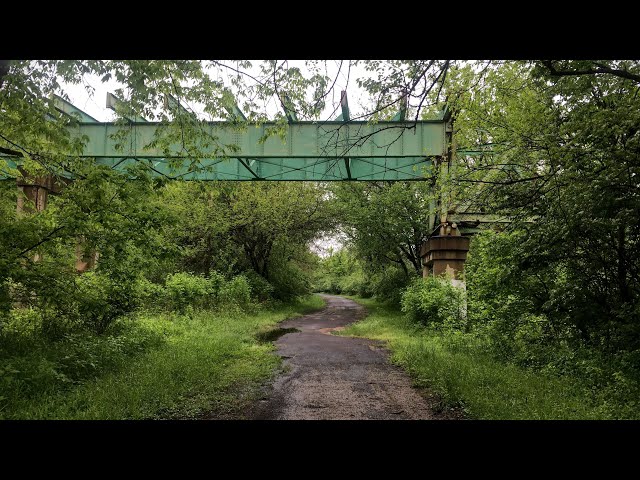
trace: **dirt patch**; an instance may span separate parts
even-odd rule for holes
[[[341,331],[345,329],[344,325],[339,327],[328,328],[324,328],[320,329],[317,331],[323,334],[332,334],[332,332],[337,331]]]

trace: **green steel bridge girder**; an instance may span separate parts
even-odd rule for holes
[[[249,159],[251,158],[234,157],[223,159],[181,160],[181,165],[176,168],[174,159],[170,161],[160,158],[131,158],[104,157],[96,159],[98,163],[120,170],[141,163],[148,165],[157,175],[175,179],[192,180],[230,180],[249,181],[254,180],[323,181],[357,180],[361,181],[392,180],[426,180],[426,176],[430,173],[431,161],[422,157],[372,158],[351,158],[348,164],[341,158],[292,158],[280,157]]]
[[[99,122],[91,116],[63,98],[58,95],[54,95],[52,96],[55,107],[58,111],[63,113],[70,117],[74,118],[81,122],[90,123],[94,123]]]
[[[201,148],[199,152],[203,158],[195,159],[181,156],[182,146],[177,144],[169,147],[169,156],[162,148],[149,146],[166,125],[155,123],[132,122],[128,125],[95,122],[78,124],[69,128],[72,136],[86,137],[87,141],[81,157],[95,158],[97,162],[118,169],[139,162],[147,163],[158,175],[195,180],[314,180],[321,181],[344,180],[424,180],[434,158],[446,155],[445,120],[429,120],[416,122],[381,122],[377,123],[332,121],[324,122],[298,122],[284,126],[287,131],[284,140],[274,134],[261,143],[266,130],[276,126],[272,123],[239,127],[229,122],[213,122],[200,124],[204,131],[220,145],[235,145],[239,148],[225,157],[214,157],[214,147]],[[124,140],[115,140],[115,134],[123,129],[127,132]]]
[[[423,180],[431,173],[432,159],[447,156],[448,118],[411,122],[406,122],[403,110],[390,121],[371,123],[363,121],[351,121],[346,91],[341,91],[341,115],[333,121],[298,121],[287,93],[281,93],[281,101],[289,123],[284,126],[285,134],[266,137],[265,133],[272,129],[281,130],[283,126],[268,122],[259,126],[247,124],[246,118],[236,104],[228,108],[230,114],[235,118],[235,122],[196,122],[208,147],[193,149],[187,154],[182,144],[171,145],[167,148],[151,147],[158,144],[155,140],[172,127],[150,122],[139,116],[124,117],[125,123],[101,123],[59,96],[53,97],[58,110],[76,119],[77,123],[69,128],[71,137],[80,137],[85,145],[81,157],[94,158],[97,163],[120,171],[131,165],[143,163],[158,175],[189,180],[305,180],[322,181],[345,180]],[[166,95],[165,102],[174,113],[193,115],[173,97]],[[108,93],[106,107],[116,110],[120,101],[115,95]],[[19,157],[1,155],[14,168],[22,163]],[[63,176],[72,177],[70,172],[62,172]]]

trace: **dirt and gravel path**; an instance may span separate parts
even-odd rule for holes
[[[399,368],[389,363],[388,352],[379,341],[331,335],[331,331],[343,327],[360,319],[366,314],[364,308],[352,301],[338,296],[322,295],[328,301],[325,309],[316,313],[288,320],[280,324],[281,328],[295,329],[276,340],[277,353],[285,359],[284,373],[277,378],[272,388],[247,416],[253,419],[425,419],[447,418],[440,414],[435,414],[431,406],[436,400],[422,395],[412,387],[409,377]]]

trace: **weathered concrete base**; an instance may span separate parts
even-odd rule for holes
[[[457,235],[439,235],[429,238],[422,246],[421,251],[421,255],[423,267],[423,277],[434,276],[446,276],[454,280],[462,282],[464,279],[464,266],[469,248],[470,238]]]

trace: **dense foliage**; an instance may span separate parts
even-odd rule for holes
[[[412,321],[433,327],[443,327],[449,329],[463,329],[466,322],[464,306],[464,291],[454,286],[447,280],[434,277],[429,277],[425,279],[415,279],[410,286],[405,289],[402,296],[402,311]]]
[[[4,182],[2,227],[13,234],[1,237],[0,244],[4,250],[2,314],[0,322],[0,412],[7,408],[7,416],[23,401],[37,401],[40,395],[64,391],[123,367],[136,357],[165,343],[165,335],[138,319],[167,314],[197,316],[244,318],[281,308],[283,299],[289,302],[310,292],[307,270],[315,268],[306,243],[329,226],[320,188],[314,185],[295,184],[281,185],[199,185],[195,183],[156,184],[107,178],[104,183],[94,182],[112,194],[104,202],[100,189],[81,191],[81,180],[51,199],[46,211],[15,216],[16,184]],[[99,254],[95,268],[81,274],[74,271],[76,245]],[[231,209],[222,194],[239,195],[240,188],[253,203],[238,202]],[[271,222],[259,223],[268,214],[259,210],[261,201],[268,205]],[[305,200],[314,207],[311,214],[305,210]],[[38,225],[44,237],[35,240]],[[286,193],[296,193],[288,205]],[[29,244],[38,245],[21,255]],[[243,237],[242,229],[251,229]]]
[[[489,213],[507,221],[495,225],[496,230],[473,238],[467,269],[467,308],[465,321],[453,322],[438,334],[471,342],[501,361],[579,379],[588,390],[610,405],[607,416],[635,417],[640,386],[640,279],[638,182],[640,133],[640,63],[633,61],[572,61],[496,62],[453,64],[443,88],[455,118],[457,158],[446,173],[432,182],[438,195],[435,207],[425,208],[428,194],[410,202],[411,187],[395,193],[392,185],[340,186],[335,194],[349,205],[344,220],[361,277],[371,281],[372,263],[382,264],[403,259],[405,267],[413,264],[409,246],[429,234],[427,216],[444,210]],[[452,316],[441,314],[453,301],[432,281],[404,289],[402,306],[409,316],[431,328]],[[405,195],[406,210],[392,207],[396,195]],[[336,258],[323,261],[329,276],[335,268]],[[420,205],[419,216],[410,210]],[[382,197],[386,210],[380,210]]]
[[[232,109],[238,103],[253,123],[268,119],[261,103],[278,96],[279,87],[287,93],[288,108],[295,108],[300,119],[316,118],[323,107],[329,80],[318,69],[318,62],[308,62],[305,71],[277,62],[261,62],[259,73],[220,80],[222,73],[249,67],[249,62],[149,61],[4,61],[0,61],[0,177],[0,248],[0,412],[20,399],[79,384],[122,365],[148,348],[157,347],[163,336],[140,319],[148,315],[250,316],[294,301],[311,290],[310,276],[317,263],[307,244],[332,229],[336,219],[322,185],[303,183],[206,183],[173,181],[155,175],[143,161],[119,172],[73,156],[82,148],[83,138],[71,138],[68,130],[78,119],[57,109],[55,94],[65,98],[68,85],[98,83],[117,79],[116,121],[125,125],[129,119],[141,117],[163,123],[152,142],[161,149],[179,142],[183,147],[175,161],[191,160],[195,169],[201,148],[212,148],[222,157],[236,150],[236,145],[224,145],[205,131],[191,106],[197,104],[207,120],[220,119],[238,121]],[[45,210],[37,209],[16,187],[16,183],[41,177],[54,178],[59,191],[49,196]],[[288,120],[281,111],[268,135],[282,134]],[[180,100],[186,109],[170,108],[169,95]],[[117,145],[128,142],[126,127],[115,138]],[[78,273],[76,262],[90,263],[89,271]],[[315,106],[302,101],[308,93],[316,99]],[[71,183],[60,176],[73,177]],[[265,83],[265,77],[278,83]]]
[[[205,310],[248,311],[317,290],[389,300],[425,331],[478,348],[497,361],[576,379],[610,405],[610,418],[636,416],[640,377],[640,62],[603,60],[483,62],[425,61],[360,62],[370,75],[357,81],[369,96],[365,111],[372,120],[390,119],[399,109],[409,118],[426,118],[443,109],[445,99],[454,122],[453,162],[437,159],[422,182],[374,182],[321,184],[266,182],[180,182],[153,176],[140,163],[122,174],[74,156],[82,147],[82,139],[69,137],[68,128],[77,120],[55,109],[52,94],[64,95],[64,84],[80,84],[91,74],[104,81],[115,78],[121,83],[118,122],[137,115],[160,121],[164,127],[153,141],[160,149],[176,143],[183,145],[179,160],[200,158],[200,148],[213,146],[220,156],[230,155],[238,146],[220,144],[200,127],[204,118],[238,121],[231,107],[238,102],[253,123],[268,119],[263,105],[274,99],[306,120],[318,120],[335,86],[319,62],[307,62],[306,71],[278,60],[261,62],[249,73],[249,62],[145,61],[0,61],[0,172],[8,180],[0,182],[0,376],[4,390],[20,393],[51,379],[73,384],[95,366],[97,357],[124,359],[158,340],[124,324],[143,310],[174,311],[187,316]],[[443,219],[458,212],[487,213],[503,219],[472,239],[465,294],[436,279],[421,280],[420,247]],[[50,195],[46,210],[33,213],[30,205],[18,216],[16,178],[73,173],[59,195]],[[345,234],[346,246],[321,260],[309,251],[311,241],[338,228]],[[168,93],[202,111],[171,111],[163,102]],[[97,258],[93,271],[78,275],[74,266],[77,257]],[[287,126],[286,114],[278,112],[270,135],[284,136]],[[36,363],[25,353],[38,348],[49,353]],[[21,160],[21,171],[6,159]],[[117,142],[128,142],[126,128]],[[221,72],[232,76],[225,86]]]
[[[399,306],[403,287],[407,286],[411,280],[412,276],[408,275],[406,270],[391,264],[378,264],[359,259],[352,248],[343,248],[321,260],[319,267],[315,273],[314,290],[337,294],[357,295],[366,298],[374,296]]]

